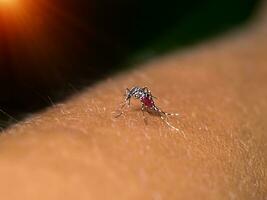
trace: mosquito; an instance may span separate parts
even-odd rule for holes
[[[170,113],[163,111],[158,107],[156,106],[154,100],[152,99],[157,97],[153,96],[151,92],[148,88],[149,87],[141,87],[135,86],[130,89],[126,88],[125,95],[125,99],[121,106],[119,114],[118,113],[115,117],[117,118],[121,116],[124,112],[123,111],[126,105],[130,106],[130,102],[132,97],[136,99],[140,100],[141,104],[141,109],[143,113],[143,117],[144,115],[144,111],[151,111],[155,113],[171,128],[184,135],[183,131],[175,127],[171,124],[169,123],[168,118],[170,116],[177,116],[180,114],[176,113]]]

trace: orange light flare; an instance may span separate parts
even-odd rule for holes
[[[36,21],[40,19],[41,18],[37,16],[37,12],[40,10],[35,8],[32,3],[28,0],[0,0],[0,22],[2,26],[5,29],[7,36],[15,34],[16,36],[20,36],[24,35],[25,36],[34,30],[40,30],[40,26],[36,27],[40,24]],[[38,2],[38,0],[35,1]]]
[[[6,62],[11,63],[8,68],[12,68],[20,77],[28,77],[28,75],[39,80],[46,80],[54,74],[58,75],[61,79],[61,74],[68,69],[73,69],[73,63],[68,61],[74,59],[73,48],[80,47],[85,49],[81,39],[77,37],[78,33],[82,32],[90,37],[90,39],[94,37],[93,33],[88,25],[75,16],[75,12],[71,11],[71,7],[64,5],[64,0],[0,0],[0,52],[5,52]],[[0,71],[6,65],[0,65]],[[47,76],[47,74],[51,74],[51,76]]]
[[[5,48],[5,51],[7,51],[17,69],[22,68],[29,67],[24,65],[20,65],[20,61],[27,62],[34,62],[34,60],[41,60],[51,52],[52,47],[52,42],[50,42],[51,37],[47,32],[50,24],[52,20],[48,17],[49,11],[43,5],[44,0],[0,0],[0,40],[4,40],[5,45],[4,47],[0,45],[0,48]]]
[[[64,0],[0,0],[0,52],[4,52],[6,63],[10,63],[10,65],[0,65],[0,71],[4,68],[12,69],[12,74],[16,74],[16,76],[22,79],[26,77],[27,80],[36,79],[41,82],[49,81],[49,79],[53,79],[53,75],[55,74],[55,79],[60,79],[63,69],[70,68],[73,66],[65,58],[73,54],[71,47],[75,45],[71,39],[76,39],[70,34],[73,29],[81,28],[83,31],[83,23],[80,27],[80,22],[72,13],[70,9],[63,4]],[[47,76],[47,74],[51,74],[51,76]]]
[[[1,7],[8,6],[16,6],[17,2],[17,0],[0,0],[0,5]]]
[[[11,20],[15,15],[15,14],[19,12],[21,3],[22,0],[0,0],[0,16],[2,19],[3,20]]]

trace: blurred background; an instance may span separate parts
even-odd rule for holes
[[[238,27],[246,23],[257,9],[260,0],[167,0],[163,1],[147,0],[143,1],[139,0],[132,1],[122,0],[17,0],[0,0],[0,127],[4,128],[31,113],[49,106],[54,102],[63,100],[76,91],[93,83],[132,66],[149,58],[157,56],[188,45],[192,45]]]

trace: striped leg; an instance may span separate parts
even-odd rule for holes
[[[119,114],[115,115],[115,118],[117,118],[121,116],[123,113],[124,115],[124,109],[127,104],[129,108],[130,104],[130,99],[127,100],[124,101],[126,102],[123,102],[120,108],[120,110]]]
[[[183,131],[175,127],[171,124],[170,124],[168,120],[168,116],[177,116],[180,114],[176,113],[168,113],[163,111],[158,108],[159,107],[154,106],[153,109],[157,112],[159,113],[160,117],[168,126],[176,131],[181,134],[182,134],[182,135],[185,139],[185,135]],[[164,117],[165,115],[165,119]]]
[[[141,108],[143,116],[144,122],[147,126],[147,119],[145,115],[145,106],[142,102],[142,107]]]

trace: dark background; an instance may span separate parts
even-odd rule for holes
[[[122,0],[35,0],[27,0],[21,7],[19,11],[12,13],[11,8],[7,12],[4,7],[0,8],[0,127],[5,127],[16,121],[10,115],[18,119],[22,118],[26,115],[50,105],[67,97],[75,91],[80,89],[112,74],[130,67],[151,57],[156,56],[187,45],[191,45],[213,36],[220,34],[246,22],[256,9],[259,2],[258,0],[189,0],[185,1],[179,0],[167,0],[163,1],[147,0],[136,0],[132,1]]]

